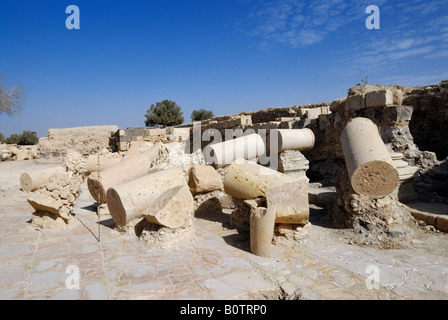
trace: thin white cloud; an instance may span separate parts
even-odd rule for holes
[[[281,43],[296,48],[310,46],[323,40],[331,33],[339,30],[344,26],[359,18],[359,13],[364,14],[362,5],[357,0],[316,0],[307,2],[294,0],[282,0],[274,3],[269,1],[262,2],[256,6],[248,16],[254,27],[250,33],[263,39],[263,43]],[[381,4],[386,0],[380,0]]]

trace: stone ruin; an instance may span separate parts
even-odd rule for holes
[[[74,205],[82,187],[86,187],[103,215],[110,215],[118,232],[135,234],[149,248],[166,248],[174,244],[184,244],[194,240],[194,224],[191,217],[213,212],[229,212],[228,226],[248,235],[251,253],[269,258],[275,245],[291,247],[306,243],[310,230],[310,206],[319,205],[329,211],[329,226],[351,230],[350,242],[383,247],[392,247],[411,238],[415,228],[430,226],[431,230],[448,231],[448,163],[448,82],[437,85],[420,88],[367,85],[351,88],[346,97],[327,103],[269,109],[217,117],[197,123],[171,128],[119,129],[114,126],[49,130],[49,137],[39,140],[38,157],[63,159],[63,167],[21,175],[21,188],[30,193],[28,201],[36,211],[33,215],[33,224],[38,228],[65,228],[71,224]],[[424,210],[431,205],[437,207],[438,213],[433,214]]]

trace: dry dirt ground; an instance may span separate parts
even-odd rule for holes
[[[416,226],[413,238],[404,245],[393,249],[354,245],[350,240],[354,236],[352,230],[332,229],[326,209],[311,205],[309,237],[291,247],[277,246],[273,258],[261,258],[250,253],[248,235],[239,233],[228,225],[229,212],[203,214],[193,218],[194,238],[166,249],[152,249],[139,242],[133,233],[123,234],[114,229],[110,216],[102,215],[99,230],[95,202],[84,185],[75,209],[75,223],[66,230],[36,230],[30,223],[33,210],[26,200],[29,194],[20,190],[19,179],[21,173],[59,164],[28,161],[0,162],[0,299],[189,299],[193,300],[238,299],[378,299],[386,300],[405,299],[448,299],[448,235]]]

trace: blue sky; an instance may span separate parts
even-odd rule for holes
[[[27,99],[20,116],[0,115],[0,131],[6,136],[26,130],[36,131],[40,137],[47,135],[48,128],[100,125],[117,125],[121,128],[144,126],[144,114],[151,104],[167,99],[176,101],[182,108],[188,124],[192,110],[202,108],[212,110],[217,116],[267,108],[329,101],[346,96],[347,89],[366,76],[371,84],[396,84],[406,86],[419,86],[438,83],[448,78],[448,1],[382,0],[263,1],[259,0],[129,0],[69,0],[0,0],[0,73],[4,74],[6,87],[21,82],[26,88]],[[80,11],[80,30],[68,30],[64,24],[68,16],[64,11],[68,5],[77,5]],[[364,24],[368,16],[365,12],[367,5],[377,5],[380,10],[380,30],[368,30]]]

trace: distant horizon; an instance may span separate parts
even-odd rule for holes
[[[0,114],[0,132],[6,137],[27,130],[36,132],[39,137],[46,137],[49,129],[105,125],[115,125],[121,128],[144,127],[144,115],[151,105],[168,98],[181,106],[186,124],[190,122],[191,111],[202,108],[213,111],[216,116],[273,108],[329,102],[347,96],[347,90],[367,77],[370,84],[416,87],[435,85],[448,78],[448,2],[439,0],[427,2],[420,0],[400,1],[382,0],[369,1],[315,0],[302,1],[288,0],[273,1],[257,0],[169,0],[131,1],[43,0],[38,2],[29,0],[2,0],[0,4],[0,71],[8,88],[19,82],[25,86],[26,98],[21,115],[12,117]],[[377,21],[369,19],[374,15],[366,10],[371,4],[379,8]],[[69,10],[74,4],[79,10],[79,17]],[[370,21],[377,22],[379,29],[369,28]]]

